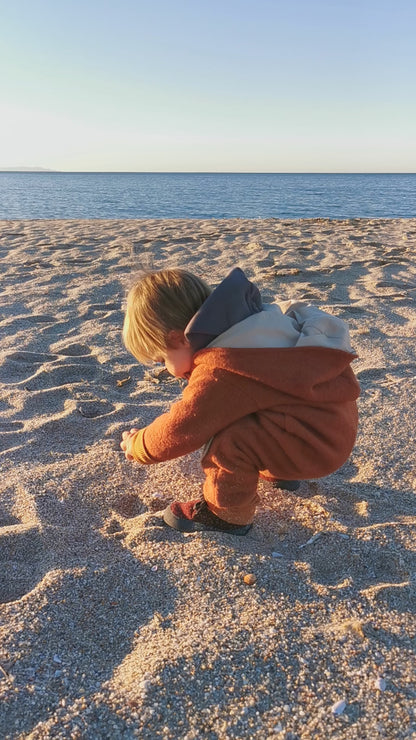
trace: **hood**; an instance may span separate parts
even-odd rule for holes
[[[212,347],[257,348],[276,348],[305,347],[310,346],[337,349],[352,353],[348,326],[342,319],[302,302],[289,301],[281,304],[265,304],[263,310],[234,325],[213,340],[208,346]]]
[[[258,288],[248,280],[240,268],[235,268],[213,291],[190,321],[185,329],[185,335],[190,344],[193,351],[195,352],[205,347],[219,336],[236,324],[263,310],[262,300]]]

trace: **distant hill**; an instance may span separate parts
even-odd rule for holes
[[[49,169],[41,167],[0,167],[0,172],[56,172],[56,170]]]

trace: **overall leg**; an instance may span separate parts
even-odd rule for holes
[[[255,413],[241,419],[225,428],[213,437],[202,458],[202,466],[206,477],[203,489],[203,499],[184,502],[175,501],[167,507],[163,515],[165,523],[181,532],[190,532],[209,529],[219,530],[238,535],[244,535],[250,530],[258,500],[257,487],[259,475],[270,480],[293,476],[293,464],[277,438],[275,425],[270,429],[265,428],[264,418],[261,422]]]
[[[258,500],[257,489],[259,469],[263,467],[256,451],[258,447],[258,424],[256,417],[252,415],[243,418],[218,433],[212,440],[202,460],[202,465],[206,478],[203,489],[204,498],[208,505],[209,509],[221,519],[232,524],[247,524],[252,522]]]
[[[245,535],[249,531],[254,515],[257,502],[258,462],[253,455],[248,440],[252,439],[255,425],[251,417],[245,418],[223,430],[212,439],[202,459],[202,464],[206,477],[203,489],[203,499],[184,502],[175,501],[166,508],[163,514],[165,523],[182,532],[191,532],[203,530],[218,530],[232,534]]]

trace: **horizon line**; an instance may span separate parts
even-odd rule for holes
[[[262,174],[279,175],[342,175],[415,175],[416,171],[362,171],[358,170],[352,171],[315,171],[303,171],[299,170],[293,171],[235,170],[59,170],[43,168],[21,168],[17,167],[3,168],[0,167],[0,173],[41,174],[184,174],[188,175],[193,174],[210,174],[214,175],[229,174],[237,174],[258,175]]]

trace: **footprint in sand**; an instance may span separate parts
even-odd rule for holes
[[[23,331],[34,327],[38,324],[49,324],[57,322],[54,316],[45,314],[46,315],[36,315],[22,316],[11,319],[6,319],[0,322],[2,333],[6,331],[8,335],[13,334],[13,335],[20,331]]]
[[[113,504],[112,509],[118,514],[125,518],[133,518],[143,513],[144,508],[143,504],[137,495],[125,493],[121,495]]]
[[[318,300],[322,298],[322,294],[317,290],[308,290],[300,295],[300,300]]]
[[[415,377],[416,367],[416,363],[402,363],[395,366],[391,365],[389,368],[369,368],[361,370],[356,373],[358,379],[360,383],[363,383],[376,381],[385,381],[384,383],[380,382],[380,385],[399,383],[407,379],[412,379]],[[393,372],[395,376],[391,376]]]
[[[6,356],[5,361],[0,368],[0,380],[18,385],[26,381],[30,381],[29,385],[25,386],[27,390],[37,390],[55,387],[92,380],[96,377],[98,370],[95,364],[95,358],[91,357],[93,364],[80,363],[62,364],[52,366],[47,364],[59,361],[57,354],[46,354],[27,352],[17,352]],[[84,345],[68,345],[60,352],[65,356],[78,356],[84,358],[90,350]]]
[[[67,336],[69,331],[73,331],[77,323],[76,320],[71,319],[66,321],[54,321],[53,324],[42,329],[40,333],[46,335],[59,335],[61,334]]]
[[[56,347],[55,350],[58,354],[66,356],[78,357],[83,356],[83,357],[91,354],[90,348],[86,345],[78,343],[74,343],[60,347]]]
[[[44,575],[43,571],[39,564],[42,560],[43,546],[39,525],[25,525],[21,523],[12,523],[0,527],[0,603],[12,601],[20,598],[34,588]]]
[[[84,364],[69,364],[52,367],[51,369],[43,369],[28,378],[24,389],[30,391],[34,391],[81,383],[89,382],[97,378],[99,371],[97,367]]]
[[[369,382],[385,379],[386,375],[386,368],[369,368],[364,370],[356,372],[356,376],[360,383],[364,383]]]
[[[384,547],[377,548],[365,541],[354,541],[350,538],[342,539],[336,533],[324,535],[316,544],[310,545],[310,549],[304,556],[311,568],[311,579],[316,583],[328,586],[335,586],[344,584],[348,579],[354,583],[356,587],[366,588],[374,584],[379,584],[384,581],[391,583],[400,583],[403,579],[403,571],[397,551]]]
[[[36,368],[36,366],[53,361],[57,359],[57,355],[26,352],[17,352],[6,355],[4,363],[0,368],[0,380],[13,383],[17,383],[32,376]]]
[[[90,401],[85,401],[77,405],[77,410],[82,416],[86,418],[96,418],[110,414],[114,411],[114,405],[106,401],[102,400],[94,400]]]
[[[20,598],[34,588],[44,574],[41,564],[44,554],[44,548],[40,531],[40,527],[32,497],[27,494],[23,489],[15,490],[6,490],[1,493],[3,502],[0,508],[0,603],[12,601]]]
[[[346,314],[361,316],[365,315],[367,313],[366,309],[359,306],[340,304],[335,304],[333,307],[342,312]]]

